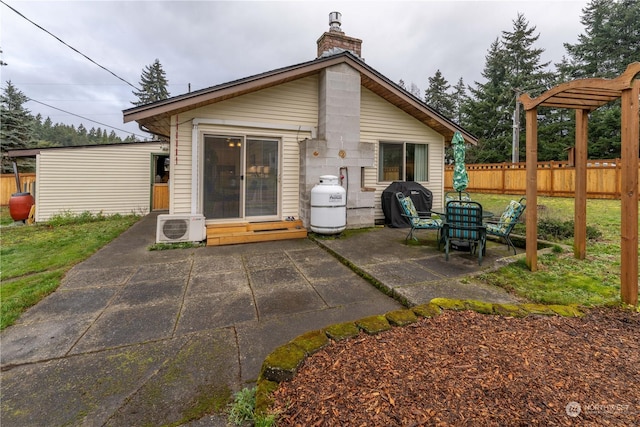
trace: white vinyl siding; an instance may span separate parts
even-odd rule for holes
[[[363,87],[361,94],[361,111],[360,124],[361,142],[374,144],[376,164],[374,168],[366,168],[364,187],[372,187],[376,189],[375,206],[375,220],[384,218],[381,206],[381,199],[382,191],[388,186],[390,182],[379,182],[377,169],[378,165],[378,142],[395,141],[422,144],[428,144],[428,181],[421,181],[420,184],[432,191],[434,199],[432,203],[434,207],[441,205],[444,186],[444,137],[429,127]]]
[[[170,213],[191,213],[191,161],[192,119],[215,119],[217,124],[198,124],[198,138],[201,142],[202,133],[217,135],[234,135],[252,137],[267,137],[281,140],[281,217],[292,216],[299,217],[299,141],[311,137],[310,132],[302,128],[316,127],[318,119],[318,81],[316,76],[311,76],[270,88],[255,92],[189,111],[177,116],[178,130],[177,161],[173,157],[170,183],[171,198]],[[176,158],[176,116],[172,116],[171,155]],[[261,129],[260,124],[268,125]],[[279,130],[278,125],[284,126]]]
[[[163,154],[158,142],[149,143],[123,144],[43,150],[37,157],[36,210],[36,221],[46,221],[52,216],[63,212],[82,213],[86,211],[96,214],[128,214],[132,213],[145,214],[150,211],[152,153]]]

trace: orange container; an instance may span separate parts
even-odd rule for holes
[[[10,215],[14,221],[23,221],[28,219],[31,208],[34,205],[35,201],[32,195],[28,192],[22,192],[18,193],[13,193],[10,198],[9,203],[9,207]]]

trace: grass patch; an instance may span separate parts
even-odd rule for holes
[[[66,271],[66,269],[60,269],[25,277],[7,282],[3,282],[0,288],[0,330],[1,330],[14,323],[19,317],[25,309],[35,304],[55,290],[59,285],[61,279]]]
[[[538,256],[538,271],[534,272],[529,271],[523,260],[501,268],[496,271],[479,275],[477,279],[486,283],[500,286],[537,303],[594,306],[620,304],[620,246],[621,208],[619,200],[604,200],[588,199],[587,204],[587,255],[585,260],[575,259],[572,252],[567,252],[559,246],[554,246],[550,254]],[[573,224],[575,207],[573,198],[538,197],[538,233],[539,237],[572,247],[573,243]],[[473,198],[481,203],[486,210],[499,214],[511,199],[517,200],[522,196],[506,195],[472,194]],[[513,233],[523,234],[526,232],[524,224],[518,224]],[[528,205],[525,215],[532,207]]]
[[[594,258],[583,261],[575,259],[572,254],[563,253],[554,253],[543,255],[538,258],[538,271],[534,272],[529,271],[523,259],[492,272],[480,274],[477,278],[486,283],[502,287],[537,303],[548,304],[593,306],[606,305],[615,305],[619,303],[620,284],[619,279],[619,263],[616,270],[606,259]]]
[[[256,400],[256,388],[244,388],[244,389],[234,394],[234,402],[230,405],[228,417],[228,421],[236,425],[245,425],[247,422],[256,427],[269,427],[275,425],[275,414],[255,414]]]
[[[140,216],[132,215],[123,216],[119,215],[107,216],[100,214],[95,215],[86,213],[75,216],[65,213],[52,218],[51,222],[26,226],[3,226],[0,238],[1,279],[0,292],[1,330],[14,323],[22,312],[56,289],[65,273],[74,265],[84,260],[122,233],[138,220]],[[8,212],[7,208],[3,206],[0,216],[4,219]]]

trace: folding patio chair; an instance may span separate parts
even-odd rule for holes
[[[512,200],[502,213],[498,222],[487,221],[485,225],[487,234],[499,237],[504,239],[507,245],[507,249],[512,248],[515,256],[516,250],[510,238],[510,234],[526,207],[526,200],[523,196],[519,201]]]
[[[446,259],[448,262],[449,256],[449,252],[453,240],[466,241],[470,243],[471,247],[471,254],[478,252],[478,262],[481,266],[486,240],[486,231],[483,222],[482,207],[479,203],[471,201],[455,201],[449,201],[446,205],[445,220],[442,230],[442,234],[444,238]]]
[[[445,195],[445,204],[450,201],[458,200],[467,201],[471,201],[471,198],[469,193],[465,191],[460,192],[454,191],[450,191],[452,192],[446,192]]]
[[[440,230],[442,226],[442,220],[433,218],[431,218],[431,212],[418,212],[411,198],[405,195],[401,192],[397,192],[396,197],[404,213],[401,215],[409,219],[411,225],[411,229],[404,241],[411,239],[418,241],[413,232],[418,229],[429,229],[438,231],[438,250],[440,247]]]

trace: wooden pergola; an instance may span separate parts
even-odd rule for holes
[[[624,303],[634,305],[638,304],[638,178],[640,127],[639,123],[640,81],[640,62],[634,62],[618,77],[614,79],[593,78],[577,80],[561,84],[532,99],[528,94],[524,94],[519,98],[526,112],[526,160],[527,186],[526,190],[527,204],[533,207],[526,215],[526,262],[531,271],[537,271],[537,149],[538,145],[537,116],[537,106],[576,109],[575,162],[575,209],[574,256],[578,259],[584,259],[586,255],[586,187],[587,145],[588,113],[619,98],[621,99],[621,299]]]

